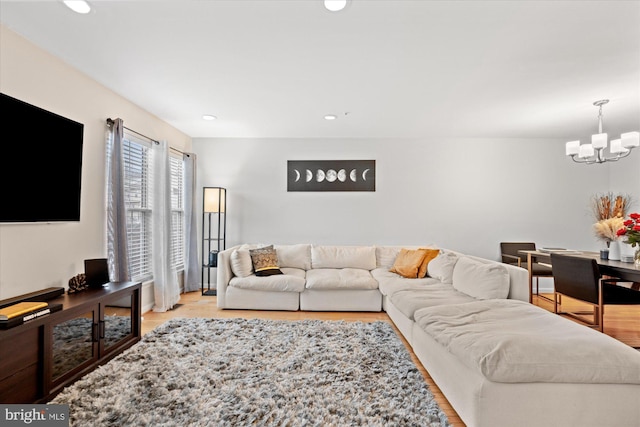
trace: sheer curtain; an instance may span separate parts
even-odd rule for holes
[[[185,292],[194,291],[200,289],[200,275],[197,248],[197,230],[196,207],[196,155],[192,153],[185,153],[183,157],[184,161],[184,171],[185,225],[185,237],[186,241],[185,254],[184,287]]]
[[[152,212],[153,232],[153,262],[154,302],[153,311],[162,312],[169,310],[180,300],[180,293],[177,276],[171,261],[171,233],[172,225],[170,172],[168,143],[164,140],[152,145],[152,166],[154,183],[153,190],[153,199],[154,207]]]
[[[126,281],[130,280],[127,239],[126,215],[124,197],[124,179],[122,153],[122,144],[124,128],[122,119],[111,120],[107,134],[107,218],[107,249],[110,280],[115,281]]]

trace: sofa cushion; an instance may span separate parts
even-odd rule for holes
[[[253,274],[253,266],[250,254],[249,253],[249,249],[239,248],[231,252],[230,261],[231,269],[234,275],[238,277],[247,277]]]
[[[523,301],[503,299],[492,299],[460,304],[441,305],[419,309],[414,314],[417,325],[450,353],[471,369],[481,373],[490,381],[506,383],[529,383],[533,382],[564,383],[609,383],[640,384],[640,352],[614,338]]]
[[[465,257],[460,257],[453,269],[453,279],[452,284],[454,288],[475,298],[480,299],[507,298],[509,291],[509,274],[504,266],[496,262],[485,263]]]
[[[376,262],[375,247],[371,246],[319,246],[313,245],[311,248],[312,269],[333,268],[351,268],[367,270],[372,270],[376,268]]]
[[[267,291],[298,292],[302,292],[305,287],[305,271],[300,269],[288,268],[282,268],[282,275],[261,276],[251,275],[247,277],[233,277],[229,282],[229,286],[237,288],[256,290]]]
[[[446,304],[455,304],[476,301],[473,297],[458,291],[448,284],[439,283],[417,289],[409,289],[399,290],[391,294],[389,298],[392,304],[409,319],[413,320],[416,311],[425,307],[436,306]]]
[[[294,245],[273,245],[276,250],[279,264],[280,267],[296,268],[304,270],[308,270],[311,269],[311,244],[296,244]]]
[[[388,269],[392,267],[400,251],[404,247],[400,246],[375,246],[376,256],[376,267],[386,267],[388,271]]]
[[[427,249],[435,249],[436,247],[434,244],[430,243],[426,245],[414,246],[375,246],[376,256],[376,268],[385,267],[388,269],[392,267],[401,249],[405,248],[408,249],[420,249],[418,248]]]
[[[419,271],[427,254],[427,249],[406,249],[404,248],[400,250],[393,265],[390,270],[390,272],[395,273],[406,278],[417,278],[423,276],[419,276]],[[426,265],[425,270],[426,272]]]
[[[278,259],[276,251],[272,245],[255,249],[250,249],[249,252],[252,262],[254,271],[256,276],[262,276],[279,275],[283,274],[279,268]]]
[[[453,270],[458,259],[457,255],[451,252],[440,251],[440,253],[432,260],[428,263],[427,272],[428,276],[437,279],[446,284],[451,284],[453,280]]]
[[[311,269],[306,272],[306,288],[311,289],[378,289],[378,283],[368,270],[350,268],[334,269],[325,268],[321,269]]]
[[[380,292],[384,295],[389,295],[399,290],[410,289],[419,289],[423,287],[442,283],[438,280],[429,277],[413,279],[407,279],[395,273],[390,272],[385,266],[380,268],[377,268],[371,271],[372,276],[377,280]]]

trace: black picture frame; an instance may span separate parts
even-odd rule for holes
[[[375,160],[289,160],[287,166],[287,191],[293,192],[300,191],[375,191],[376,181],[376,167]]]

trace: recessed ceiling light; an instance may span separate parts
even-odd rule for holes
[[[202,119],[210,121],[218,119],[217,118],[217,117],[213,115],[210,115],[206,114],[202,116]]]
[[[324,5],[326,9],[332,12],[335,12],[343,10],[346,6],[347,2],[347,0],[324,0]]]
[[[86,1],[82,0],[65,0],[64,3],[65,5],[75,12],[81,14],[86,14],[90,12],[91,8],[89,4]]]
[[[337,116],[332,114],[327,114],[329,115],[325,115],[324,118],[326,120],[333,120],[337,119]]]

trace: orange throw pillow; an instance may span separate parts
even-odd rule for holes
[[[419,268],[418,274],[417,278],[422,278],[426,277],[427,273],[427,269],[429,262],[439,255],[440,251],[439,249],[424,249],[426,252],[425,256]],[[420,248],[421,250],[424,248]]]
[[[419,271],[427,254],[427,249],[404,249],[403,247],[400,251],[390,271],[391,272],[395,273],[407,278],[418,278]],[[426,272],[426,265],[425,270]]]

